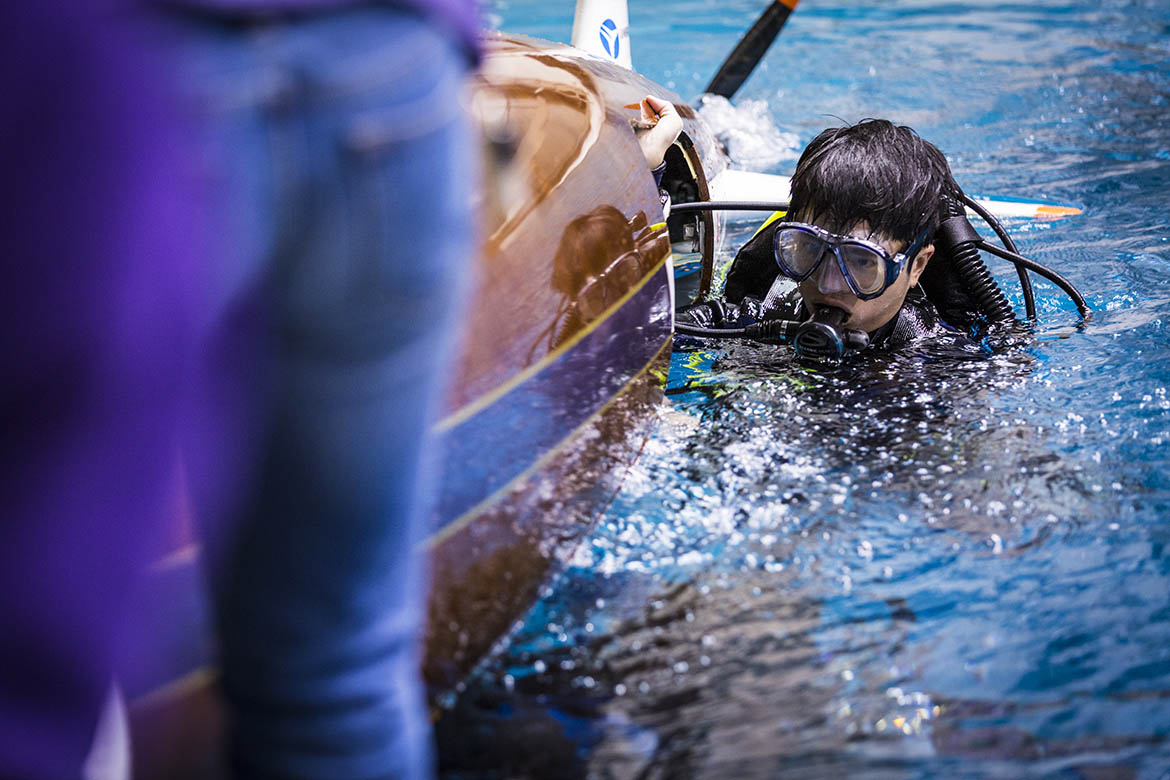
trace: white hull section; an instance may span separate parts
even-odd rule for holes
[[[786,176],[728,169],[723,171],[710,185],[711,199],[715,201],[788,201],[790,194],[790,179]],[[1081,208],[1072,205],[1048,203],[1034,200],[992,197],[976,195],[972,198],[999,219],[1049,220],[1060,219],[1083,213]],[[739,211],[726,212],[728,220],[745,221],[764,218],[761,212]],[[976,216],[968,211],[970,217]]]

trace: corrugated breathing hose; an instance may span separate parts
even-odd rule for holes
[[[981,258],[978,245],[983,240],[966,218],[963,206],[953,199],[947,199],[948,216],[939,227],[935,241],[949,254],[954,272],[990,323],[1011,323],[1017,321],[1013,309]]]

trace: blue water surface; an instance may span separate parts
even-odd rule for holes
[[[1170,218],[1170,6],[1164,2],[968,2],[803,0],[764,62],[732,102],[707,117],[726,138],[737,167],[788,174],[802,145],[827,125],[879,115],[911,126],[946,152],[959,183],[974,192],[1079,204],[1085,214],[1057,222],[1008,224],[1022,252],[1059,271],[1082,291],[1096,314],[1081,330],[1072,303],[1044,280],[1035,280],[1040,320],[1034,341],[992,354],[960,357],[927,348],[895,356],[869,356],[837,369],[812,371],[762,346],[674,352],[665,400],[637,432],[646,444],[615,502],[508,642],[473,675],[438,723],[441,770],[446,777],[950,777],[1167,778],[1170,772]],[[693,100],[765,1],[634,0],[630,9],[633,61],[640,72]],[[574,3],[497,0],[488,7],[499,28],[556,40],[569,39]],[[1018,310],[1023,304],[1012,270],[991,257],[987,261]],[[732,226],[732,242],[749,234],[751,226]]]

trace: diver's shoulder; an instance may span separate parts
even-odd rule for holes
[[[922,291],[920,287],[914,287],[909,291],[892,327],[881,341],[874,345],[895,349],[926,340],[967,341],[974,343],[967,334],[944,319],[935,305]]]

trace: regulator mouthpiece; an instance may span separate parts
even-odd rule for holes
[[[846,330],[843,326],[848,315],[844,310],[834,307],[819,307],[810,319],[800,325],[793,340],[794,351],[801,359],[820,360],[839,360],[849,351],[864,349],[869,343],[869,335],[862,331]]]

